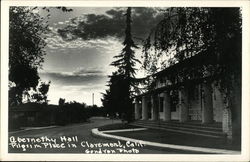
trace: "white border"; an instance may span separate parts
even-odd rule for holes
[[[249,43],[250,15],[250,1],[181,1],[160,1],[156,0],[146,1],[124,1],[126,0],[118,1],[107,1],[103,0],[99,1],[19,1],[5,0],[1,2],[1,123],[0,160],[11,161],[9,160],[42,161],[54,160],[73,161],[71,160],[80,161],[133,161],[249,161],[249,142],[249,130],[250,126],[249,121],[250,113],[249,109],[250,103],[249,97],[250,91],[249,87],[250,79],[250,63],[249,65],[250,58],[249,56],[250,52],[249,48],[250,42]],[[13,154],[9,154],[7,145],[8,143],[8,107],[7,109],[8,101],[8,37],[9,39],[8,30],[8,22],[9,24],[8,16],[9,12],[7,7],[11,6],[58,6],[81,7],[118,7],[125,6],[138,7],[142,6],[147,7],[184,7],[182,6],[191,7],[242,7],[243,23],[243,40],[242,65],[243,69],[242,82],[243,91],[242,100],[242,151],[241,155],[192,155],[194,154],[186,155],[180,154],[176,155],[168,154],[154,154],[132,155],[126,155],[122,154],[110,155],[92,154],[94,155],[84,154]]]

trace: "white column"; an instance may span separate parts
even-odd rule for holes
[[[170,102],[170,97],[169,92],[164,92],[163,108],[163,120],[166,121],[170,121],[171,119],[171,108],[170,105],[171,107]]]
[[[223,112],[223,117],[222,126],[223,132],[227,134],[227,138],[230,139],[232,139],[232,119],[231,110],[229,109],[224,109]]]
[[[146,96],[142,96],[142,120],[148,120],[148,107],[146,99]]]
[[[182,122],[186,122],[188,119],[188,101],[187,90],[185,90],[185,87],[181,87],[179,90],[179,121]]]
[[[158,118],[158,112],[157,109],[158,111],[157,102],[156,104],[157,100],[156,101],[154,97],[152,94],[151,99],[152,113],[152,120],[157,120]]]
[[[202,123],[212,123],[213,121],[213,110],[212,93],[212,88],[210,83],[203,83],[202,88],[203,88],[202,99]]]
[[[139,102],[137,98],[135,100],[135,120],[141,119],[140,118],[139,106]]]
[[[226,100],[224,95],[224,99],[227,101],[224,103],[223,110],[223,115],[222,124],[222,128],[223,132],[227,134],[227,138],[230,139],[232,139],[232,114],[231,110],[229,106],[229,102],[227,98]]]

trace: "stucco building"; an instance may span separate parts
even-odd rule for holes
[[[236,132],[241,130],[240,126],[241,122],[241,87],[235,87],[238,89],[235,100],[236,104],[236,111],[227,105],[224,96],[216,79],[218,77],[213,71],[208,69],[216,64],[216,56],[207,52],[203,52],[196,55],[163,70],[151,76],[154,80],[152,88],[146,92],[135,97],[135,120],[154,121],[161,121],[167,123],[175,122],[176,123],[194,123],[201,126],[212,125],[218,126],[228,139],[232,139],[234,126],[236,127]],[[240,132],[237,133],[237,136],[240,136]]]

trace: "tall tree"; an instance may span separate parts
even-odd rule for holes
[[[128,82],[132,83],[132,78],[136,77],[135,76],[135,66],[136,62],[140,62],[139,60],[135,58],[135,53],[133,50],[133,48],[138,48],[135,44],[132,38],[131,29],[131,22],[132,24],[131,15],[131,8],[129,7],[127,8],[126,19],[126,24],[125,35],[125,39],[123,43],[124,47],[119,55],[113,57],[118,59],[110,64],[118,68],[118,71],[122,74],[123,74],[126,79],[128,79]]]
[[[218,76],[217,80],[221,85],[221,89],[226,93],[230,92],[232,88],[233,80],[239,84],[240,84],[241,72],[241,58],[242,54],[241,47],[242,43],[241,28],[241,17],[240,8],[170,8],[166,10],[165,17],[149,35],[144,45],[144,64],[145,69],[150,70],[155,69],[154,66],[156,62],[155,58],[165,56],[167,61],[163,62],[162,63],[160,68],[163,69],[174,64],[182,61],[195,55],[205,51],[211,55],[215,55],[215,57],[213,65],[204,69],[196,69],[198,75],[204,75],[204,73],[199,71],[205,70]],[[150,52],[153,47],[155,53]],[[183,72],[183,76],[188,74]],[[186,68],[191,68],[192,66]]]
[[[48,21],[46,21],[50,16],[50,7],[44,7],[40,8],[36,7],[24,7],[16,6],[14,7],[10,7],[9,12],[10,16],[9,17],[9,82],[9,104],[14,105],[21,104],[24,96],[29,94],[28,91],[32,89],[36,89],[40,78],[38,74],[38,69],[41,68],[44,61],[45,52],[44,48],[46,45],[46,34],[49,30],[48,29]],[[38,10],[46,10],[48,13],[46,17],[39,16]],[[65,7],[55,7],[64,12],[69,12],[73,10]]]
[[[163,62],[161,68],[174,64],[197,54],[201,51],[213,51],[218,57],[217,61],[221,64],[231,64],[232,69],[228,71],[238,73],[241,69],[241,16],[239,8],[170,8],[165,11],[165,18],[156,25],[145,41],[144,48],[144,68],[151,68],[155,62],[155,58],[163,56],[168,57],[168,62]],[[153,47],[155,53],[150,52]],[[232,64],[235,60],[238,64]]]
[[[136,83],[135,82],[135,74],[136,70],[135,68],[136,62],[140,62],[135,57],[135,53],[133,49],[134,48],[138,48],[135,44],[132,38],[131,29],[131,22],[132,24],[131,15],[131,8],[129,7],[127,8],[126,17],[126,21],[125,38],[123,43],[124,47],[119,55],[115,56],[115,61],[110,64],[118,68],[117,73],[113,73],[113,76],[111,76],[111,80],[110,91],[111,97],[118,108],[119,112],[126,115],[125,116],[125,117],[127,121],[131,121],[132,119],[132,111],[133,107],[132,102],[132,98],[133,88]],[[118,96],[112,94],[119,94],[118,98],[114,100],[114,96]]]
[[[40,68],[43,61],[44,61],[43,57],[45,54],[44,48],[46,44],[44,36],[48,28],[47,24],[44,24],[44,19],[37,13],[33,11],[37,8],[21,7],[10,7],[10,11],[9,44],[9,81],[13,83],[14,86],[10,87],[10,100],[11,104],[21,104],[24,92],[36,87],[39,81],[38,68]]]
[[[115,113],[123,114],[126,110],[123,109],[125,109],[127,104],[125,98],[126,100],[126,95],[124,87],[124,79],[123,75],[122,75],[117,72],[113,72],[111,76],[109,76],[110,80],[109,79],[108,85],[109,89],[103,94],[103,100],[102,98],[103,106],[107,109],[107,113],[108,113],[111,115],[115,115]]]

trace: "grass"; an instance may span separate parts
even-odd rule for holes
[[[133,126],[126,123],[117,123],[115,124],[111,124],[99,127],[98,128],[99,131],[116,130],[119,129],[126,129],[139,128],[143,128],[138,126]]]
[[[111,134],[126,137],[143,140],[147,141],[163,143],[168,144],[183,145],[187,146],[202,147],[212,148],[223,149],[236,150],[240,150],[240,144],[231,144],[225,139],[218,139],[216,138],[199,136],[195,135],[178,133],[169,131],[152,129],[147,129],[149,130],[140,131],[124,132],[120,132],[108,133]]]

